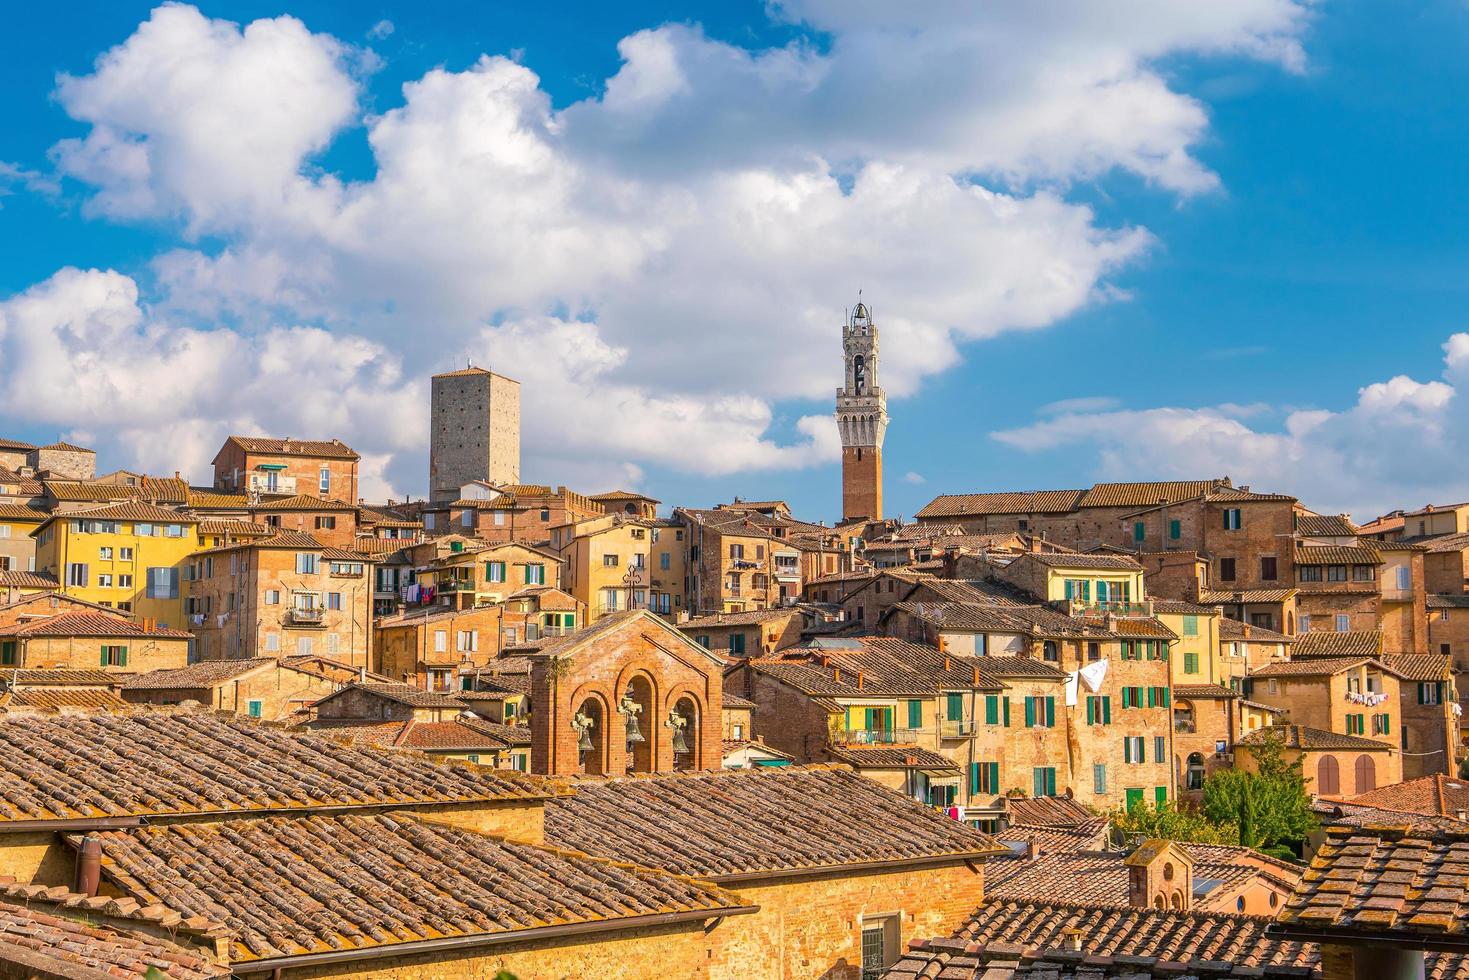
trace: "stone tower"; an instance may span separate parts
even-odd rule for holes
[[[471,367],[434,376],[431,380],[431,419],[429,493],[432,501],[454,500],[463,485],[478,480],[501,486],[520,483],[520,382],[480,368]]]
[[[842,481],[842,513],[844,521],[882,518],[882,448],[888,417],[885,398],[878,380],[878,331],[865,304],[858,302],[843,330],[843,347],[845,366],[845,384],[836,394],[836,416],[843,448]]]

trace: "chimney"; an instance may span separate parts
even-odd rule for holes
[[[1030,861],[1037,861],[1041,856],[1041,847],[1037,839],[1033,836],[1026,839],[1026,859]]]
[[[859,670],[857,672],[857,686],[858,690],[863,690],[865,685],[865,675],[863,671]]]
[[[1241,623],[1241,631],[1245,640],[1250,640],[1251,628],[1249,623]]]
[[[980,670],[977,664],[972,664],[972,686],[976,687],[980,686]]]
[[[76,869],[76,892],[90,898],[96,896],[99,890],[102,849],[100,838],[95,834],[87,834],[83,839],[78,850]]]
[[[834,681],[837,683],[841,683],[841,674],[839,668],[833,668],[834,672]]]
[[[947,672],[951,670],[951,658],[946,653],[943,663],[944,667],[944,671]]]
[[[1081,951],[1084,931],[1078,928],[1072,928],[1063,931],[1063,948],[1072,951],[1077,952]]]
[[[179,470],[175,470],[174,475],[174,479],[180,479],[181,474]]]

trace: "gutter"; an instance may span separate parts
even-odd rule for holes
[[[698,874],[697,877],[720,885],[739,882],[757,882],[762,880],[811,876],[834,872],[855,872],[928,867],[962,861],[967,863],[982,862],[987,858],[1010,853],[1008,849],[976,851],[903,859],[873,861],[723,874]]]
[[[1313,942],[1319,945],[1356,946],[1389,946],[1400,949],[1415,949],[1420,951],[1464,954],[1469,948],[1469,942],[1462,940],[1455,942],[1450,938],[1438,939],[1429,935],[1397,932],[1381,933],[1365,930],[1351,934],[1327,930],[1298,927],[1273,921],[1267,926],[1265,934],[1268,938],[1283,939],[1299,942]]]
[[[285,956],[231,963],[235,976],[318,965],[379,958],[387,956],[397,957],[426,952],[506,945],[537,940],[616,931],[692,921],[721,920],[731,915],[759,912],[759,906],[745,905],[634,916],[622,919],[558,924],[492,934],[479,933],[406,942],[381,944],[367,947]]]

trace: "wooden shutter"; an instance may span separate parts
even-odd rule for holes
[[[1054,696],[1047,696],[1045,700],[1046,718],[1045,723],[1047,727],[1054,727],[1055,723],[1055,700]]]
[[[1029,696],[1024,698],[1025,708],[1025,726],[1028,728],[1034,727],[1036,718],[1035,703],[1036,698]]]

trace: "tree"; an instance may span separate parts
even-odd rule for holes
[[[1110,825],[1126,840],[1141,836],[1146,839],[1158,838],[1176,841],[1206,844],[1235,844],[1240,838],[1239,828],[1232,823],[1216,824],[1197,811],[1178,809],[1173,803],[1164,801],[1155,806],[1147,803],[1136,804],[1130,809],[1118,808],[1109,814]]]
[[[1268,732],[1260,740],[1251,742],[1250,751],[1257,765],[1254,772],[1235,769],[1219,772],[1206,779],[1203,789],[1203,812],[1215,824],[1234,824],[1239,830],[1238,841],[1241,845],[1275,853],[1295,853],[1318,822],[1312,808],[1300,757],[1288,763],[1284,758],[1282,738]]]

